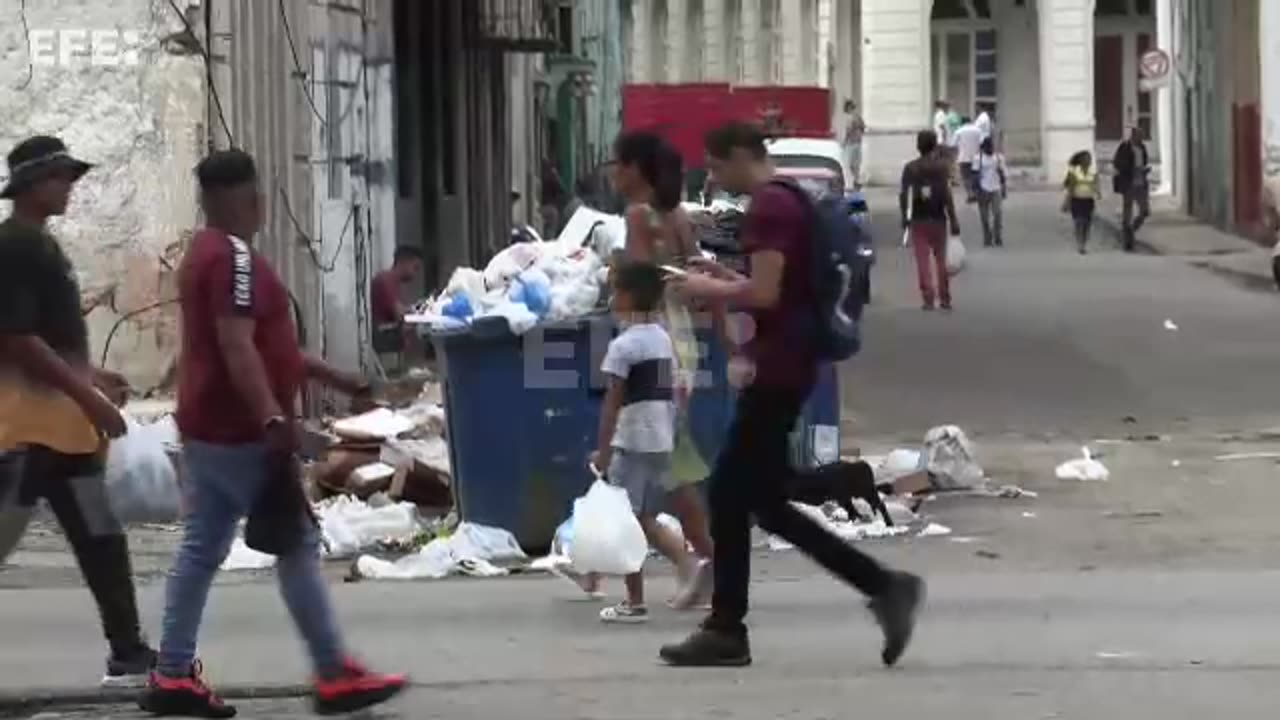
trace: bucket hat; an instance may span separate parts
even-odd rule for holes
[[[72,156],[61,139],[49,136],[34,136],[19,143],[7,156],[9,175],[8,183],[0,190],[0,198],[10,199],[30,189],[33,185],[59,171],[68,170],[73,174],[73,181],[79,180],[94,165]]]

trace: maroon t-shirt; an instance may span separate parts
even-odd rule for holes
[[[400,282],[394,270],[386,270],[375,275],[370,286],[370,302],[372,319],[376,326],[400,323],[403,319],[397,312],[400,296]]]
[[[229,315],[248,316],[255,321],[254,344],[260,354],[275,398],[286,413],[295,411],[298,392],[305,376],[305,365],[294,322],[292,304],[287,290],[267,260],[243,241],[216,229],[206,228],[196,233],[179,269],[182,340],[179,368],[177,422],[184,437],[214,444],[244,444],[262,441],[265,432],[260,422],[233,384],[216,336],[216,319]]]
[[[747,356],[756,363],[754,384],[767,387],[808,388],[815,382],[817,360],[811,330],[805,321],[811,314],[815,300],[811,283],[811,210],[793,190],[769,182],[753,192],[742,230],[742,247],[747,254],[771,250],[781,253],[785,259],[779,302],[774,308],[752,310],[750,314],[755,326],[753,336],[746,346]]]

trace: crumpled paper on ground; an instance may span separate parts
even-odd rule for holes
[[[320,530],[324,543],[324,558],[329,559],[349,558],[387,542],[409,543],[424,529],[412,503],[394,503],[382,504],[365,502],[349,496],[339,496],[316,504],[315,508],[320,524]],[[242,538],[237,537],[221,567],[227,571],[265,569],[275,566],[275,557],[257,552],[246,546]]]
[[[1085,446],[1082,450],[1082,457],[1064,462],[1057,467],[1055,471],[1056,477],[1061,480],[1073,480],[1087,482],[1104,482],[1109,480],[1110,476],[1109,470],[1100,462],[1094,459],[1089,449]]]
[[[359,578],[392,580],[440,579],[453,574],[463,574],[480,577],[506,576],[507,571],[493,563],[523,561],[528,559],[511,533],[501,529],[464,522],[449,536],[434,539],[417,553],[392,562],[366,555],[358,558],[355,564],[355,573]]]

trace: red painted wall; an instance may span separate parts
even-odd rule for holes
[[[631,84],[623,87],[623,130],[650,130],[662,135],[680,151],[687,167],[703,167],[703,137],[707,131],[730,121],[761,121],[770,107],[777,107],[787,136],[831,137],[829,90],[813,87],[752,87],[715,83],[703,84]]]

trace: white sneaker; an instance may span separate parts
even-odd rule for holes
[[[609,624],[640,624],[648,621],[649,615],[646,606],[634,606],[623,602],[613,606],[604,608],[599,615],[602,622]]]

